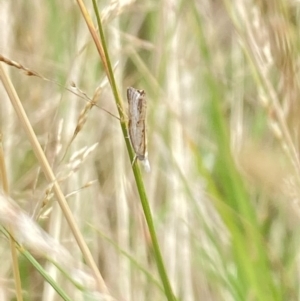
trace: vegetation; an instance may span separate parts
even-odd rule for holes
[[[1,295],[3,300],[197,300],[262,301],[299,300],[298,228],[300,219],[299,200],[300,169],[299,150],[299,83],[297,70],[299,63],[299,3],[290,1],[99,1],[54,1],[0,1],[0,26],[2,39],[0,43],[1,118],[0,178],[1,270]],[[148,150],[151,172],[146,174],[139,160],[132,165],[134,154],[129,140],[126,90],[129,86],[145,90],[147,99],[147,130]]]

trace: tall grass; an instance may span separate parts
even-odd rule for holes
[[[0,2],[0,67],[1,89],[0,116],[1,127],[0,176],[2,189],[0,194],[1,250],[1,300],[238,300],[299,300],[299,245],[298,241],[299,211],[299,82],[297,68],[299,63],[298,2],[276,1],[100,1],[96,8],[88,0],[79,7],[79,2],[33,1]],[[127,112],[126,89],[129,85],[146,91],[148,103],[147,123],[148,147],[151,172],[146,174],[137,162],[132,168],[133,154],[127,132]],[[95,16],[98,8],[101,22]]]

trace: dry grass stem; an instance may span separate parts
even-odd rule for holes
[[[132,1],[63,1],[53,0],[42,6],[39,1],[0,1],[0,130],[3,134],[0,152],[0,182],[4,188],[0,194],[0,255],[1,300],[31,300],[52,301],[63,300],[90,301],[114,299],[128,301],[157,300],[213,301],[226,300],[237,301],[244,300],[267,301],[300,300],[299,226],[300,222],[300,124],[299,35],[300,21],[298,14],[300,2],[279,0],[267,1]],[[147,115],[136,122],[143,129],[143,120],[147,125],[147,148],[152,171],[146,174],[139,163],[132,166],[134,155],[128,132],[130,115],[126,97],[127,87],[144,90],[147,96]],[[135,151],[142,149],[143,143],[135,145]],[[22,286],[17,284],[17,268]]]
[[[81,234],[79,229],[69,208],[60,187],[56,181],[56,178],[51,169],[39,143],[28,119],[20,101],[16,92],[14,88],[6,74],[1,64],[0,65],[0,76],[1,80],[14,107],[20,121],[31,143],[33,149],[38,159],[44,173],[46,177],[49,182],[53,182],[53,189],[59,203],[66,219],[81,250],[88,264],[93,271],[94,275],[97,280],[98,288],[104,292],[108,292],[107,288],[101,275]]]

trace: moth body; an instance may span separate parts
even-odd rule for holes
[[[128,113],[129,119],[128,128],[131,144],[135,153],[135,157],[132,163],[134,165],[136,158],[140,160],[143,164],[146,170],[150,171],[150,165],[148,159],[147,152],[146,129],[146,121],[145,123],[146,115],[146,111],[147,107],[146,96],[144,90],[138,90],[134,88],[130,87],[127,90],[127,96],[129,107]]]

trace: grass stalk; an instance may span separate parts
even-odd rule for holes
[[[16,293],[17,301],[22,301],[23,299],[22,292],[22,288],[20,276],[19,266],[18,261],[18,257],[17,253],[16,248],[17,247],[13,238],[13,233],[12,229],[9,229],[9,241],[12,259],[13,273],[14,278],[15,282]],[[4,153],[2,145],[2,135],[0,132],[0,179],[2,183],[3,191],[6,195],[9,195],[9,188],[6,170],[5,163]]]
[[[72,300],[67,294],[59,285],[44,269],[38,262],[31,254],[31,253],[22,247],[6,229],[3,228],[2,227],[0,231],[6,236],[11,238],[9,239],[14,242],[14,247],[28,260],[43,277],[53,288],[61,297],[62,299],[66,301],[70,301]]]
[[[128,136],[128,131],[126,125],[123,121],[124,119],[123,106],[118,91],[109,56],[101,20],[95,0],[93,0],[93,5],[97,20],[100,37],[100,41],[96,33],[96,30],[85,6],[81,0],[76,0],[80,8],[96,46],[102,61],[106,73],[110,83],[120,117],[120,123],[130,160],[132,163],[134,156],[133,152]],[[167,299],[170,301],[175,299],[167,274],[161,253],[155,229],[151,211],[142,177],[138,164],[134,164],[132,167],[140,199],[147,224],[152,242],[154,255],[156,260],[157,267],[162,281]]]
[[[36,136],[20,100],[14,88],[1,63],[0,64],[0,78],[12,104],[21,123],[24,130],[25,131],[34,151],[35,154],[46,177],[49,183],[53,183],[53,189],[56,196],[59,204],[68,223],[73,234],[84,257],[88,265],[91,269],[97,282],[99,290],[104,293],[108,293],[108,290],[102,277],[93,258],[91,253],[85,242],[83,237],[69,207],[58,183],[46,157]]]

